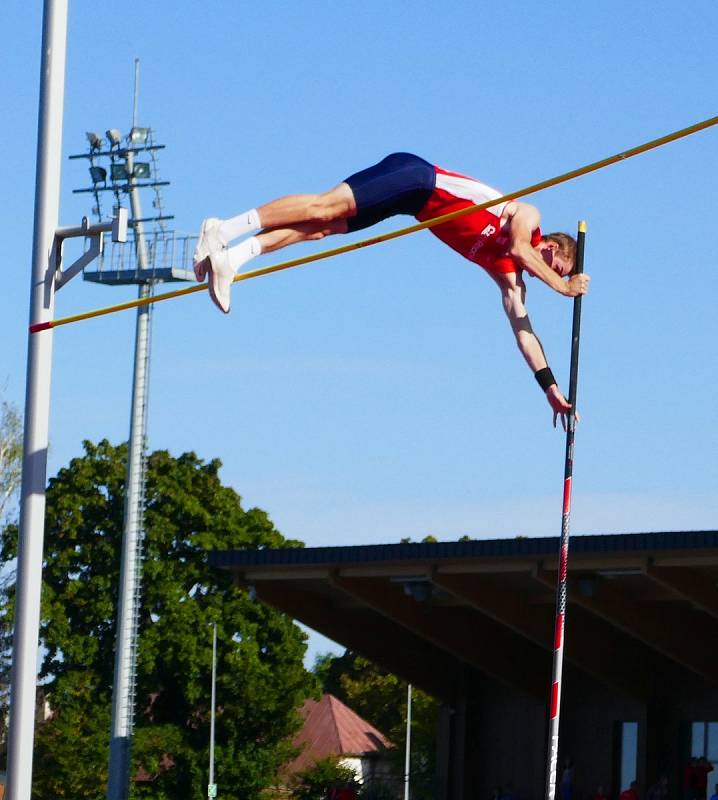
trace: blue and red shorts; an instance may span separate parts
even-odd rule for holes
[[[399,214],[406,214],[414,216],[420,211],[434,190],[436,181],[436,171],[433,165],[418,156],[408,153],[393,153],[375,165],[353,174],[344,180],[353,191],[357,209],[357,215],[347,219],[348,232],[359,230],[373,225],[389,217]]]

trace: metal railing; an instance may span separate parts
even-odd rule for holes
[[[102,273],[110,278],[112,274],[126,276],[133,274],[139,279],[163,281],[172,279],[173,273],[177,279],[194,280],[192,268],[192,258],[198,237],[171,231],[156,230],[151,232],[145,231],[143,235],[147,259],[147,269],[141,270],[138,265],[136,241],[133,246],[121,246],[106,242],[100,255],[96,262],[98,268],[92,272]]]

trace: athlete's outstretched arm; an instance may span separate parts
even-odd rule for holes
[[[587,278],[583,276],[573,276],[567,281],[563,280],[556,272],[547,265],[541,256],[531,244],[532,232],[540,225],[540,214],[537,208],[527,203],[516,203],[516,211],[510,218],[511,255],[518,260],[529,273],[538,278],[560,294],[570,297],[585,293]]]
[[[500,289],[503,307],[515,336],[517,345],[529,367],[534,374],[548,366],[546,356],[540,341],[532,329],[525,304],[526,286],[521,276],[515,272],[502,275],[492,275]],[[565,430],[567,412],[570,410],[570,405],[555,382],[545,390],[545,395],[554,413],[554,426],[559,415]]]

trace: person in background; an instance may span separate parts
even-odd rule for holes
[[[702,755],[695,763],[694,772],[695,778],[694,783],[696,800],[706,800],[707,790],[707,775],[714,770],[713,765]]]
[[[619,800],[639,800],[638,787],[638,781],[632,781],[629,787],[621,792],[619,796]]]
[[[574,768],[573,762],[571,758],[566,758],[560,781],[559,788],[560,800],[573,800]]]
[[[599,785],[596,790],[594,794],[592,795],[590,800],[609,800],[605,793],[603,785]]]
[[[660,776],[659,780],[648,789],[646,796],[646,800],[667,800],[668,796],[668,780],[667,775],[664,774]]]

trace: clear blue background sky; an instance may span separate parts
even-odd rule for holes
[[[606,1],[601,3],[333,2],[126,2],[115,6],[70,0],[63,155],[85,149],[85,131],[131,126],[134,57],[142,59],[140,118],[168,148],[160,155],[166,203],[178,230],[194,233],[204,215],[228,216],[286,193],[321,190],[394,150],[408,150],[509,192],[717,114],[718,8],[714,0],[674,3]],[[424,231],[402,240],[235,286],[233,313],[224,319],[203,293],[157,306],[154,319],[149,446],[223,459],[223,480],[237,489],[246,505],[264,507],[284,534],[314,545],[390,542],[432,534],[442,539],[559,534],[564,436],[552,429],[550,411],[514,345],[493,281]],[[716,195],[718,130],[714,129],[531,198],[543,212],[543,228],[574,231],[579,218],[589,220],[586,269],[594,278],[584,312],[572,531],[579,533],[713,528],[718,515],[716,449]],[[41,4],[10,0],[3,8],[5,38],[0,54],[4,107],[1,211],[5,275],[0,299],[3,396],[23,406],[41,39]],[[81,439],[127,438],[135,313],[127,312],[56,331],[52,400],[50,475],[81,451]],[[527,305],[557,377],[567,384],[571,303],[530,279]],[[137,290],[84,284],[79,278],[58,296],[58,316],[130,299]],[[64,160],[60,223],[76,224],[91,208],[87,197],[70,191],[88,184],[86,163]],[[409,224],[398,217],[381,231]]]

